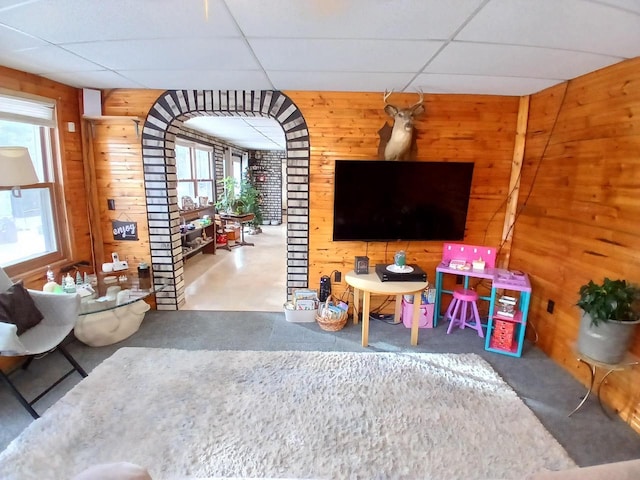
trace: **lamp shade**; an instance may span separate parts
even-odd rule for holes
[[[0,147],[0,186],[7,187],[16,187],[38,183],[39,181],[27,148],[23,147]]]

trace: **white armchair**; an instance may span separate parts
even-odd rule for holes
[[[26,369],[35,356],[52,352],[56,349],[66,358],[73,368],[44,391],[31,401],[26,400],[9,378],[10,374],[6,374],[0,370],[0,379],[10,388],[12,392],[34,419],[40,417],[32,406],[65,378],[77,371],[83,378],[88,375],[61,343],[73,329],[78,318],[80,307],[80,295],[55,294],[31,290],[27,290],[43,317],[40,323],[24,331],[21,335],[17,335],[17,327],[13,324],[0,322],[0,356],[22,356],[29,357],[22,367]],[[4,292],[13,285],[11,280],[0,267],[0,292]]]

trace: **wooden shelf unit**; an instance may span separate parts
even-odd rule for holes
[[[215,210],[213,206],[208,206],[189,210],[180,210],[180,216],[183,223],[187,223],[202,217],[202,215],[210,215],[212,223],[203,227],[199,227],[181,233],[183,250],[183,257],[186,260],[201,252],[204,254],[216,254],[216,244],[215,240],[216,230],[215,222],[213,221]],[[204,233],[206,239],[199,245],[188,250],[184,250],[188,243],[198,237],[202,237]]]

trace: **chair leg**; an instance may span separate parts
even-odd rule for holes
[[[9,387],[13,394],[22,405],[31,415],[35,419],[39,419],[39,414],[35,411],[31,405],[24,397],[10,380],[6,374],[0,370],[0,379],[2,379],[5,384]]]
[[[87,373],[67,350],[64,346],[60,345],[57,348],[66,359],[72,365],[73,369],[69,371],[30,402],[23,396],[5,373],[0,370],[0,379],[8,386],[12,393],[29,413],[35,419],[39,418],[39,415],[32,406],[34,404],[64,380],[64,379],[75,371],[79,373],[83,377],[87,377]],[[34,357],[30,357],[25,363],[22,368],[26,369],[32,361]]]
[[[34,359],[33,355],[27,358],[27,360],[22,364],[21,368],[26,371]]]
[[[82,377],[87,377],[87,373],[86,372],[66,349],[64,346],[60,345],[57,348],[67,360]]]

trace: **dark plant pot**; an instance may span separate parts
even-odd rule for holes
[[[640,320],[632,322],[624,322],[611,320],[607,322],[600,321],[597,326],[591,326],[591,318],[589,314],[583,312],[580,324],[578,339],[576,347],[577,351],[590,358],[597,361],[608,364],[616,364],[621,362],[630,346],[636,325],[640,322]]]

